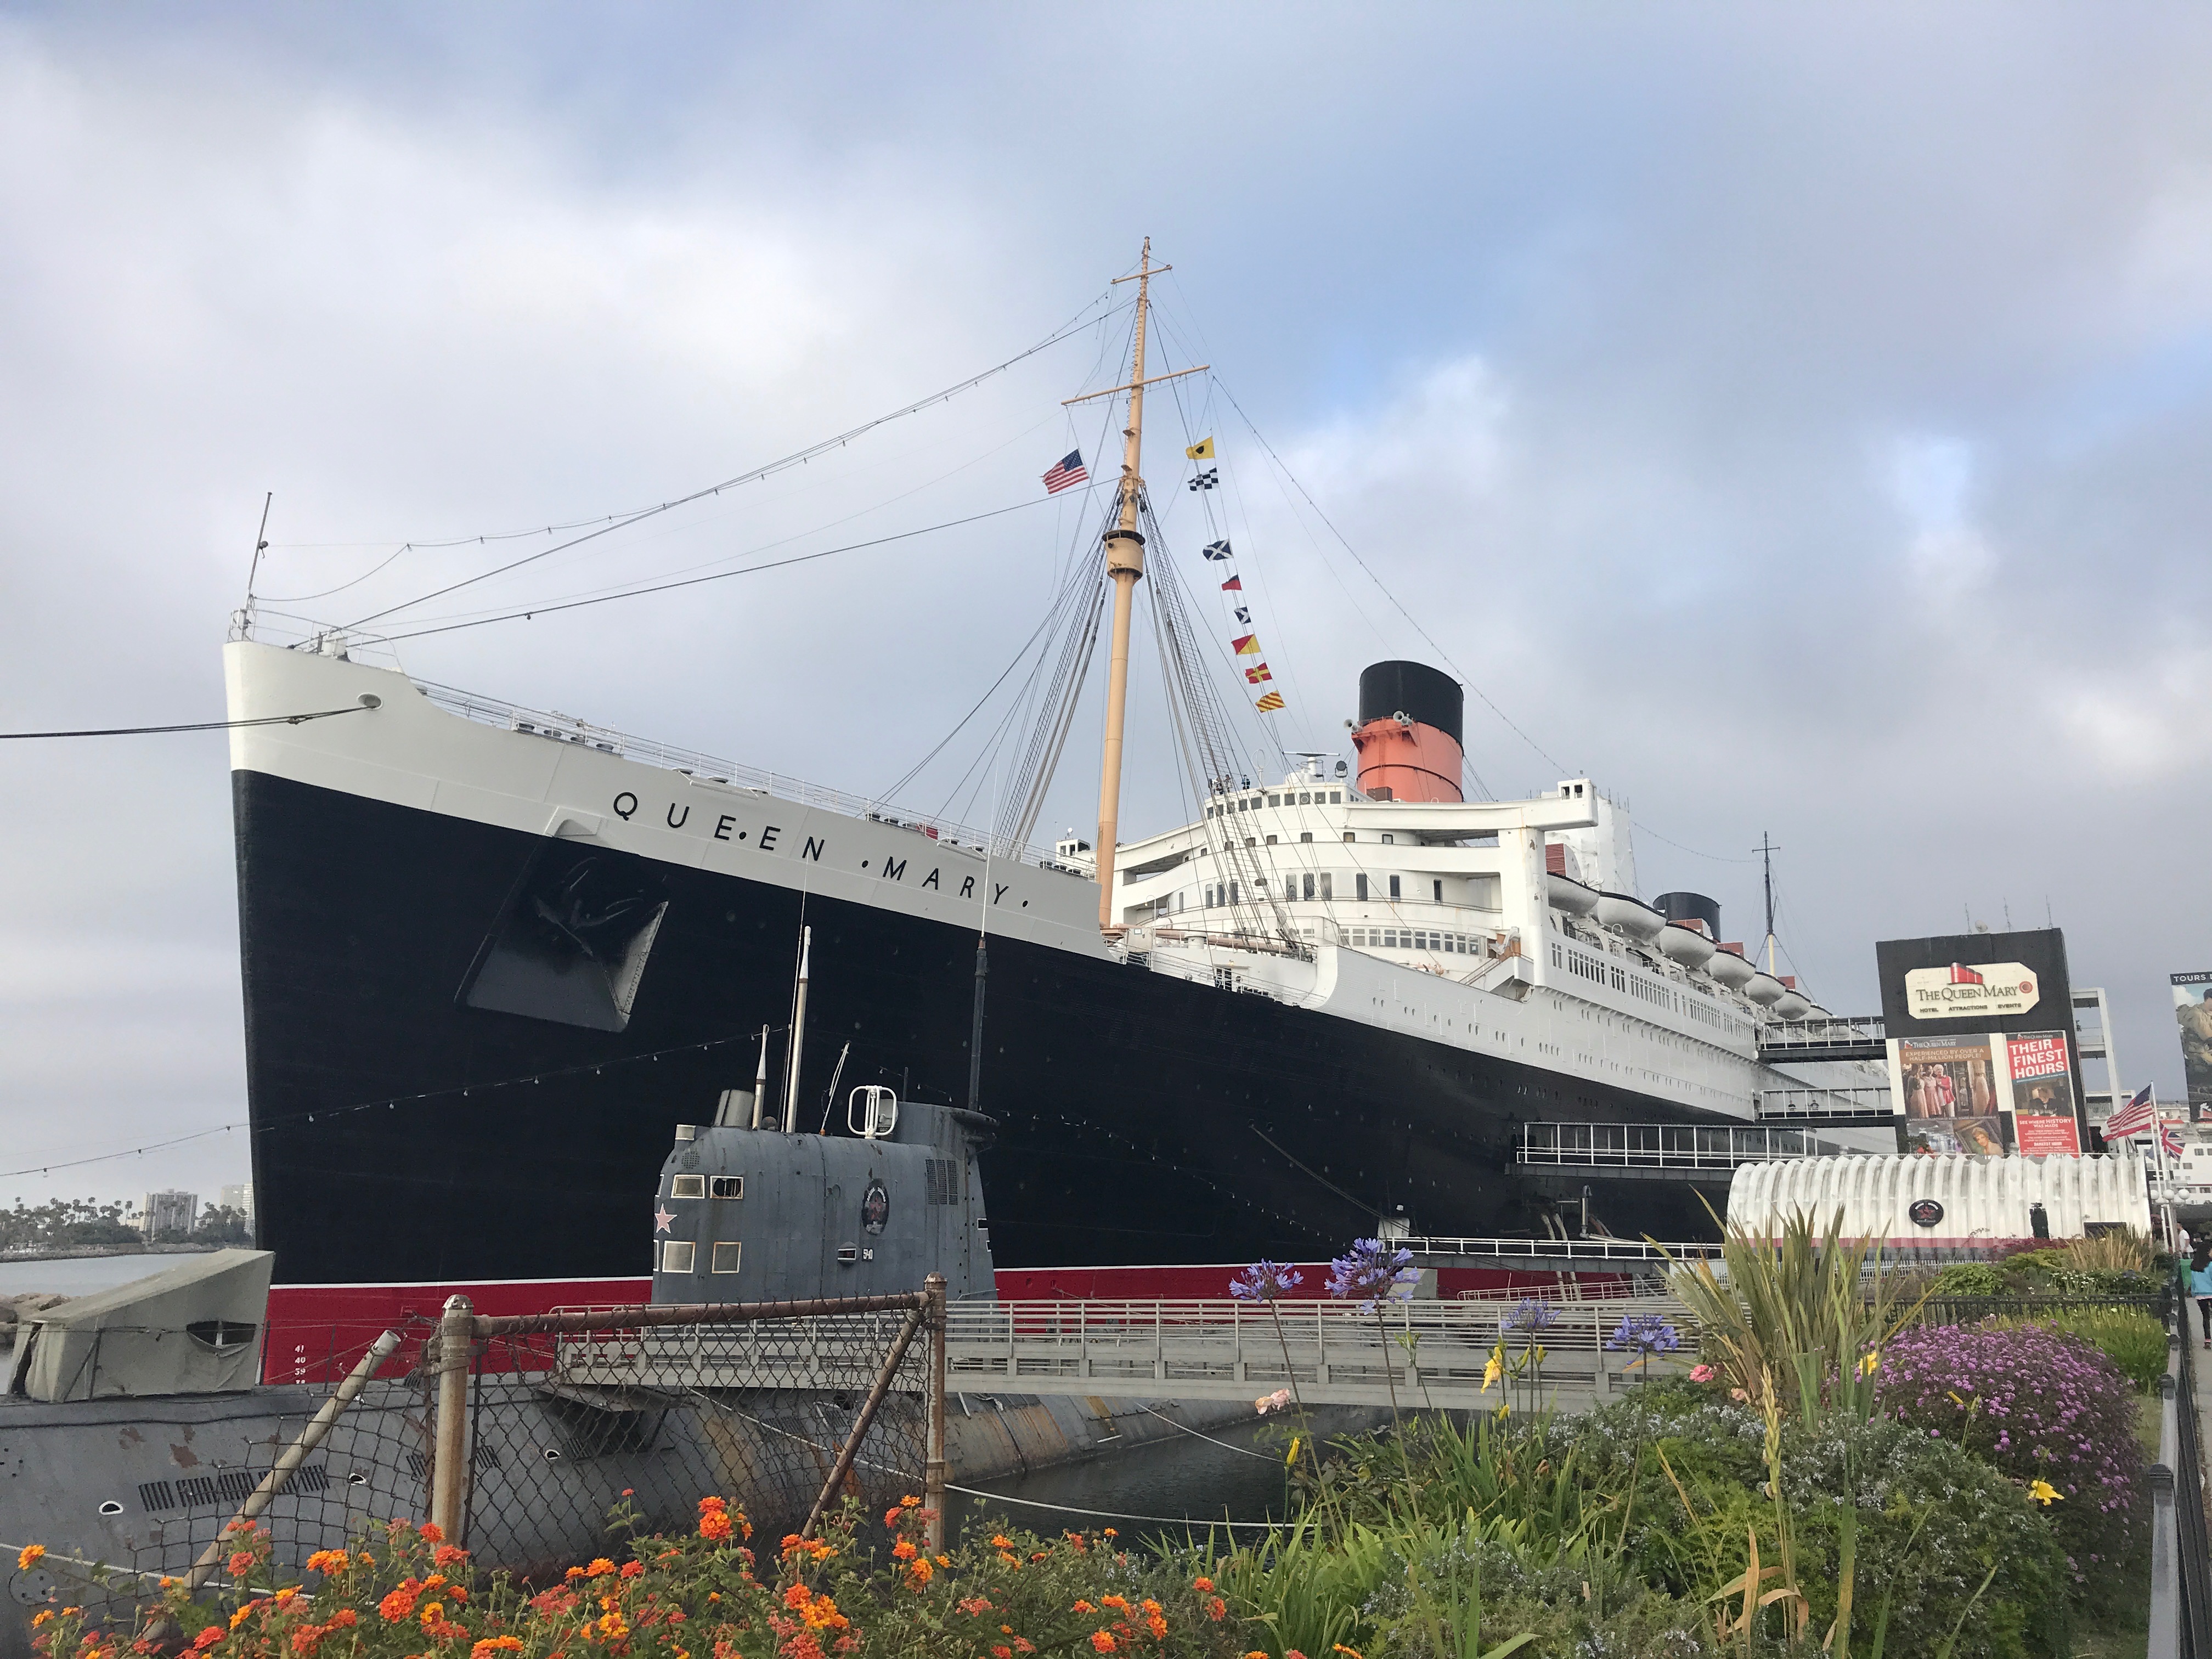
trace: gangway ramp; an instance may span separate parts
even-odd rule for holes
[[[1642,1365],[1636,1352],[1607,1348],[1607,1340],[1629,1315],[1650,1312],[1675,1326],[1686,1350],[1696,1346],[1682,1307],[1668,1297],[1546,1304],[1550,1323],[1538,1332],[1515,1328],[1516,1303],[1416,1301],[1387,1304],[1377,1316],[1342,1303],[1306,1300],[1258,1304],[1231,1300],[956,1302],[948,1308],[948,1388],[957,1391],[1254,1400],[1288,1388],[1304,1404],[1480,1410],[1510,1401],[1517,1408],[1582,1408],[1632,1386],[1647,1373],[1689,1364],[1680,1354]],[[1506,1366],[1523,1366],[1522,1382],[1483,1379],[1502,1343]]]

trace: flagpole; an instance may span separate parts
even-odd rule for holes
[[[2176,1247],[2176,1237],[2172,1200],[2165,1143],[2165,1128],[2158,1110],[2154,1083],[2150,1085],[2152,1127],[2160,1191],[2165,1247],[2169,1252]]]

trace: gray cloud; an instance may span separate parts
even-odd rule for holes
[[[2208,400],[2212,402],[2212,21],[2179,7],[2108,15],[1978,7],[1803,10],[1158,9],[1108,33],[1027,9],[830,9],[769,19],[699,10],[18,11],[0,21],[0,712],[8,728],[209,716],[262,491],[277,492],[267,593],[308,593],[355,578],[404,539],[525,528],[665,499],[949,383],[1050,331],[1156,235],[1176,361],[1206,360],[1425,629],[1543,750],[1634,800],[1644,886],[1711,890],[1752,937],[1757,871],[1741,860],[1765,830],[1784,845],[1784,945],[1831,1006],[1870,1006],[1874,938],[2051,912],[2068,930],[2076,978],[2113,988],[2130,1078],[2179,1082],[2161,975],[2212,963],[2185,830],[2212,802],[2204,735]],[[619,606],[401,643],[409,670],[862,790],[885,786],[950,727],[1027,634],[1083,521],[1064,499],[947,536]],[[0,1112],[23,1162],[225,1121],[242,1103],[227,795],[219,738],[9,748]],[[1070,431],[1057,406],[1095,364],[1088,337],[824,462],[425,609],[444,614],[933,523],[1024,499]],[[1362,662],[1428,649],[1216,402],[1229,515],[1290,712],[1287,746],[1334,745]],[[309,611],[341,620],[493,562],[467,547],[419,552]],[[1180,811],[1154,702],[1140,700],[1130,825],[1158,828]],[[1501,793],[1548,782],[1552,763],[1475,704],[1470,759]],[[1085,820],[1097,760],[1087,718],[1041,828]],[[244,1163],[222,1139],[170,1156],[159,1172],[210,1188]],[[131,1163],[52,1178],[54,1190],[132,1191],[154,1177]],[[1182,555],[1199,539],[1190,502],[1162,503]],[[938,805],[959,767],[926,773],[912,798]]]

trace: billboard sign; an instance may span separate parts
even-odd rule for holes
[[[2193,1108],[2212,1107],[2212,972],[2172,974],[2170,978],[2182,1046],[2188,1103]]]
[[[2063,1032],[2013,1034],[2004,1038],[2015,1142],[2021,1156],[2079,1155],[2081,1150],[2073,1087],[2073,1062],[2067,1036]]]
[[[1942,967],[1910,969],[1905,975],[1905,996],[1911,1016],[1919,1020],[2008,1017],[2029,1012],[2040,1000],[2037,975],[2022,963],[2013,962],[1973,964],[1954,962]]]
[[[2003,1156],[2009,1144],[1997,1088],[2003,1077],[2002,1039],[1979,1035],[1948,1038],[1891,1038],[1888,1042],[1893,1097],[1902,1104],[1908,1152],[1934,1155]]]

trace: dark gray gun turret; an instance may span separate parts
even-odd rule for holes
[[[952,1298],[992,1296],[993,1267],[976,1154],[988,1145],[993,1120],[963,1109],[896,1099],[887,1089],[855,1089],[848,1103],[848,1136],[780,1133],[776,1128],[679,1125],[675,1146],[662,1170],[653,1205],[653,1303],[662,1304],[805,1299],[911,1291],[933,1271],[944,1273]]]

